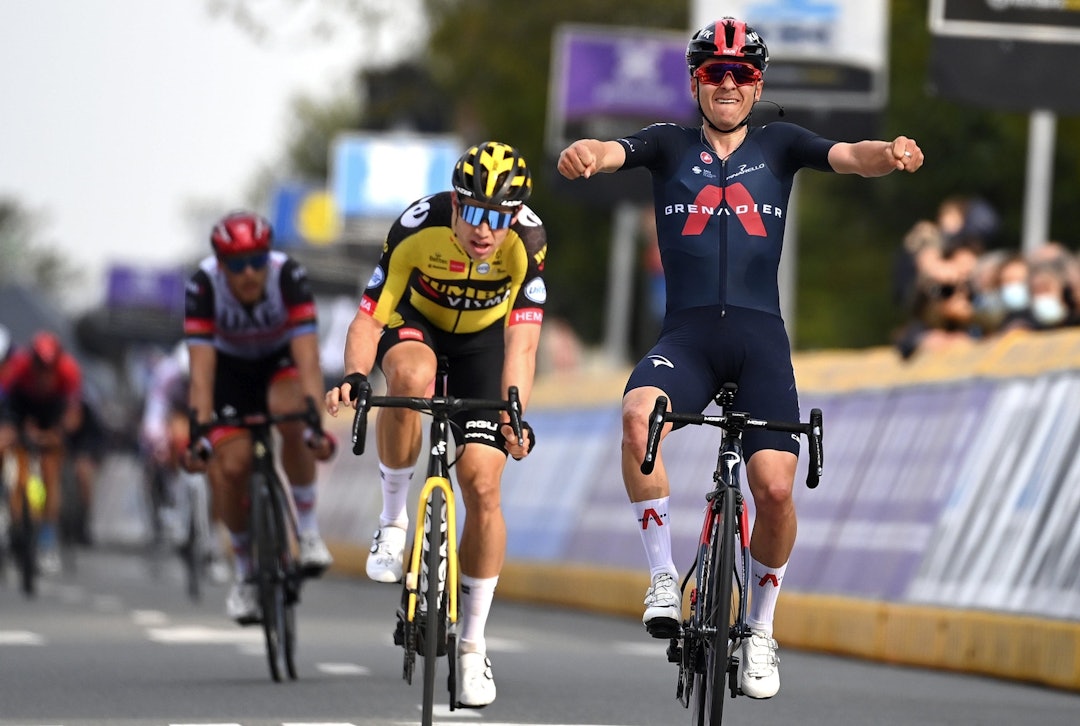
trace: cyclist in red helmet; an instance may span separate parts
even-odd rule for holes
[[[186,287],[185,331],[190,365],[189,402],[200,424],[212,423],[216,413],[284,413],[304,409],[306,397],[322,399],[323,379],[320,364],[315,303],[304,267],[282,252],[272,250],[273,231],[268,221],[257,214],[241,211],[226,215],[211,229],[210,240],[214,254],[204,259]],[[207,462],[187,451],[184,464],[190,471],[206,470],[224,523],[231,533],[236,579],[226,600],[227,615],[241,623],[258,622],[260,617],[254,583],[247,581],[252,570],[246,499],[252,452],[249,431],[217,426],[203,446],[213,452]],[[328,460],[336,448],[332,437],[313,438],[300,422],[280,425],[282,466],[290,483],[297,514],[300,564],[309,575],[321,574],[333,561],[320,535],[316,515],[316,460]]]
[[[40,525],[38,549],[40,570],[45,574],[56,574],[61,568],[57,529],[61,507],[61,475],[65,454],[65,438],[80,427],[82,414],[81,400],[82,376],[80,365],[65,349],[56,334],[43,329],[35,333],[28,345],[15,350],[0,368],[0,451],[15,450],[17,462],[17,479],[9,504],[17,522],[21,512],[22,492],[28,484],[30,473],[30,450],[38,451],[41,477],[46,492],[45,507]]]
[[[725,381],[739,385],[735,407],[765,419],[798,420],[798,403],[789,342],[780,309],[777,277],[792,182],[800,168],[878,178],[894,171],[916,172],[925,160],[916,140],[901,135],[890,141],[835,142],[789,122],[750,125],[751,111],[762,94],[770,55],[762,36],[744,22],[727,16],[696,31],[686,47],[690,92],[703,118],[699,128],[657,123],[618,140],[581,139],[561,151],[558,171],[570,180],[642,166],[653,176],[654,208],[666,283],[666,314],[658,342],[632,371],[623,398],[622,470],[650,567],[652,583],[647,592],[643,621],[653,637],[671,638],[681,621],[681,597],[671,553],[668,480],[659,455],[652,475],[641,475],[650,413],[658,395],[667,395],[672,411],[703,411]],[[738,686],[751,698],[769,698],[779,691],[777,645],[772,636],[774,608],[796,535],[796,515],[792,496],[799,442],[786,435],[754,431],[744,435],[747,480],[755,502],[749,622],[754,633],[742,643]]]

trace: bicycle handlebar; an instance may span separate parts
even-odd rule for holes
[[[317,438],[325,436],[316,402],[311,396],[305,396],[305,410],[288,412],[279,414],[259,413],[216,417],[212,422],[199,424],[196,419],[196,414],[193,409],[189,410],[189,445],[193,450],[196,443],[215,427],[225,427],[244,428],[250,430],[292,421],[304,421]],[[209,452],[201,451],[197,454],[204,459],[209,456]]]
[[[818,486],[823,469],[823,435],[822,410],[817,408],[812,409],[808,423],[795,423],[757,419],[744,412],[726,412],[718,415],[702,414],[682,414],[667,411],[668,399],[664,396],[658,396],[652,413],[649,418],[649,429],[645,456],[640,469],[645,476],[651,474],[655,465],[662,427],[666,422],[716,426],[732,433],[750,429],[761,429],[807,435],[809,450],[809,465],[806,482],[807,487],[812,489]]]
[[[486,409],[507,411],[510,418],[510,425],[519,442],[523,439],[520,396],[517,386],[509,386],[507,400],[457,398],[447,396],[425,397],[404,397],[372,396],[369,382],[365,382],[357,388],[355,398],[357,402],[352,429],[352,451],[357,456],[364,454],[367,425],[367,414],[371,407],[383,407],[406,408],[431,415],[448,418],[461,411]]]

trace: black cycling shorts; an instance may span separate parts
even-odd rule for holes
[[[19,391],[12,391],[8,399],[4,418],[11,421],[21,431],[26,424],[31,422],[40,429],[52,429],[59,426],[68,406],[67,400],[63,395],[59,395],[43,398],[28,396]]]
[[[284,345],[267,356],[255,359],[244,359],[217,352],[214,388],[214,408],[217,413],[228,416],[267,413],[267,398],[270,385],[277,379],[298,375],[289,345]]]
[[[449,395],[461,398],[503,399],[502,377],[505,348],[504,330],[499,324],[474,333],[448,333],[433,326],[418,312],[406,303],[401,303],[391,323],[384,328],[379,344],[377,362],[381,368],[383,359],[389,349],[401,341],[419,341],[431,348],[438,357],[446,357],[448,364],[447,390]],[[481,443],[498,449],[505,454],[504,439],[500,431],[501,412],[497,410],[478,410],[459,413],[452,418],[459,445],[467,443]]]
[[[719,306],[684,309],[668,316],[656,344],[636,366],[627,383],[625,392],[649,385],[665,391],[673,411],[681,413],[700,413],[710,404],[724,383],[733,382],[739,385],[733,410],[744,411],[756,418],[793,422],[799,421],[799,406],[788,338],[781,317],[752,309],[728,306],[723,317]],[[785,451],[798,455],[800,444],[798,434],[748,429],[744,434],[744,457],[748,461],[755,452],[765,449]]]

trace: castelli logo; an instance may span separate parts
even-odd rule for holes
[[[703,151],[700,155],[701,161],[706,164],[710,164],[713,162],[713,158],[711,154],[707,151]]]

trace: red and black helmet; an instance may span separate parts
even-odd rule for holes
[[[259,215],[244,211],[229,213],[215,225],[210,235],[211,244],[217,256],[229,256],[265,252],[270,249],[273,238],[273,232],[269,221]]]
[[[53,333],[49,331],[39,331],[31,338],[30,347],[34,363],[41,368],[51,369],[56,366],[60,358],[63,348],[59,338]]]
[[[687,47],[686,60],[691,74],[706,61],[712,59],[740,60],[752,64],[764,74],[768,64],[769,54],[765,42],[755,30],[744,22],[731,17],[724,17],[698,30],[692,37]]]

